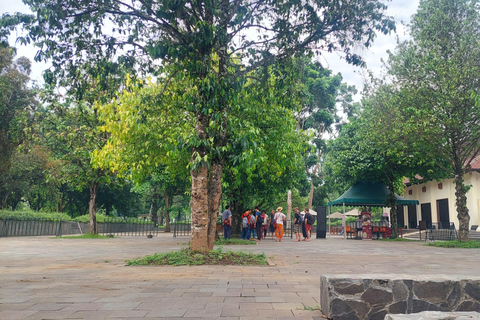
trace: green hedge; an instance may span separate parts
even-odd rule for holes
[[[4,220],[5,219],[44,219],[51,220],[55,219],[68,220],[73,220],[69,215],[65,213],[55,212],[38,212],[25,210],[23,211],[0,210],[0,219]]]

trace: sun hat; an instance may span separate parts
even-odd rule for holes
[[[279,212],[280,212],[284,209],[281,207],[279,207],[276,209],[278,213]]]

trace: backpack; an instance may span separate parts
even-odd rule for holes
[[[257,218],[257,225],[262,225],[264,221],[264,219],[260,214]]]
[[[243,228],[248,227],[249,223],[249,219],[247,217],[243,217],[242,224],[242,226],[245,227]]]
[[[303,216],[300,214],[298,214],[298,218],[297,219],[296,224],[301,225],[303,224],[304,220]]]
[[[315,221],[314,217],[310,214],[308,214],[307,216],[306,214],[307,224],[309,225],[313,225]]]

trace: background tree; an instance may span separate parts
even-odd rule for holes
[[[31,64],[27,58],[21,57],[14,61],[15,49],[0,43],[0,208],[6,208],[9,197],[13,195],[8,189],[7,176],[9,173],[12,157],[15,152],[15,148],[21,144],[24,139],[24,134],[23,130],[36,106],[35,93],[33,89],[29,87]]]
[[[99,119],[97,105],[109,101],[118,94],[126,76],[122,65],[104,59],[81,65],[72,65],[68,71],[76,74],[73,79],[69,76],[64,76],[50,72],[44,73],[47,83],[43,98],[46,110],[38,114],[40,125],[38,129],[39,141],[50,149],[54,158],[58,159],[61,182],[71,185],[80,192],[86,188],[90,191],[88,204],[90,219],[90,233],[97,233],[96,214],[96,200],[100,186],[111,181],[114,174],[107,170],[93,167],[91,160],[94,150],[100,149],[106,142],[108,135],[98,130],[102,123]],[[56,84],[66,91],[64,95],[54,92]]]
[[[329,154],[330,158],[328,162],[333,169],[333,176],[344,183],[344,190],[358,182],[363,181],[380,182],[385,184],[391,193],[385,205],[391,208],[390,212],[392,228],[392,237],[396,238],[398,234],[396,203],[395,193],[403,190],[403,181],[405,177],[413,178],[417,173],[425,177],[433,177],[432,167],[435,161],[419,149],[411,147],[417,142],[417,135],[407,131],[404,125],[404,119],[398,106],[400,95],[392,85],[379,84],[362,101],[362,110],[358,118],[352,119],[352,123],[343,127],[339,137],[332,144],[332,150]]]
[[[334,124],[339,123],[340,119],[338,107],[341,107],[343,112],[350,114],[350,110],[354,105],[352,95],[356,93],[355,87],[347,85],[341,82],[342,78],[341,74],[335,74],[330,70],[322,67],[320,63],[315,63],[305,59],[298,59],[299,68],[300,75],[298,80],[299,84],[301,109],[297,116],[300,129],[307,131],[311,134],[310,143],[315,146],[315,152],[310,152],[305,154],[305,161],[306,171],[309,177],[310,183],[310,190],[309,194],[308,207],[312,209],[315,188],[323,183],[323,169],[321,165],[322,158],[326,150],[326,144],[324,138],[325,133],[331,134],[334,129]]]
[[[417,145],[437,158],[444,160],[436,163],[454,179],[455,187],[457,215],[459,222],[459,239],[463,241],[468,240],[469,215],[466,203],[468,188],[464,183],[464,174],[469,172],[471,161],[480,154],[480,106],[475,103],[474,96],[480,94],[480,58],[480,46],[478,42],[480,35],[480,2],[475,0],[445,0],[435,1],[427,0],[421,2],[417,13],[413,16],[411,28],[412,40],[399,44],[395,54],[390,54],[389,63],[390,67],[389,71],[397,85],[402,88],[401,112],[405,114],[406,124],[412,132],[416,132]]]

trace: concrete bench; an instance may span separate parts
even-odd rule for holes
[[[473,279],[466,279],[461,277],[447,276],[420,276],[366,274],[362,275],[321,275],[320,292],[320,307],[325,316],[331,319],[338,320],[354,319],[383,320],[387,314],[408,314],[426,311],[440,311],[444,312],[459,311],[480,312],[480,277]]]
[[[421,313],[402,315],[387,315],[384,320],[480,320],[480,313],[474,312],[446,312],[430,311],[420,312]]]

